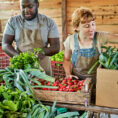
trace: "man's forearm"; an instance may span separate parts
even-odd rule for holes
[[[5,53],[6,53],[11,57],[12,57],[18,54],[18,53],[14,48],[12,45],[6,44],[2,44],[2,48]]]
[[[57,46],[46,47],[48,48],[43,48],[44,51],[46,56],[51,56],[59,52],[60,48],[60,46],[55,45]]]

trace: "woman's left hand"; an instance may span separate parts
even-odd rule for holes
[[[73,75],[67,75],[66,78],[70,78],[73,79],[71,78],[79,79],[77,76]]]

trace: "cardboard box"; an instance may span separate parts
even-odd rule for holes
[[[88,92],[86,92],[84,87],[83,85],[83,90],[82,88],[81,92],[71,92],[57,91],[41,90],[37,90],[35,89],[34,91],[36,95],[37,98],[39,98],[39,100],[52,102],[56,101],[62,103],[78,104],[85,104],[90,105],[91,101],[91,96],[92,86],[91,81],[89,81],[88,86]],[[85,84],[87,80],[88,81],[86,78],[85,82]]]
[[[97,70],[97,78],[96,93],[96,105],[110,107],[118,108],[118,70],[105,69],[100,66]]]

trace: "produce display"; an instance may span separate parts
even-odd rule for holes
[[[39,79],[43,79],[47,81],[54,82],[55,80],[55,78],[47,75],[45,73],[41,72],[42,71],[38,68],[40,63],[39,64],[38,56],[34,56],[36,55],[34,53],[26,52],[22,52],[24,53],[20,53],[20,55],[17,55],[12,58],[11,57],[10,63],[11,61],[11,65],[8,67],[4,69],[1,69],[0,72],[0,79],[1,77],[0,81],[3,81],[4,79],[6,87],[13,89],[16,87],[17,88],[21,91],[23,91],[21,92],[27,91],[28,94],[34,94],[32,88],[35,88],[35,86],[31,85],[32,82],[38,84],[39,89],[40,88],[45,86],[41,85],[41,83],[37,80]],[[46,86],[44,87],[54,88],[53,86]],[[38,79],[35,79],[36,78]]]
[[[79,116],[79,113],[74,111],[75,112],[68,112],[67,110],[64,112],[57,112],[58,110],[59,109],[54,106],[56,106],[56,102],[55,101],[52,107],[50,106],[45,106],[39,101],[38,101],[32,97],[33,96],[27,94],[27,92],[22,92],[17,89],[14,90],[14,91],[5,87],[2,84],[0,87],[0,118],[58,118],[62,117],[61,118],[66,116],[67,118],[71,118],[75,117],[75,118]]]
[[[103,46],[102,49],[103,47],[103,51],[100,55],[99,58],[99,62],[104,68],[111,69],[116,69],[117,71],[118,67],[118,49],[115,47],[110,47],[112,46],[107,47]]]
[[[56,81],[54,82],[47,82],[43,80],[40,80],[40,83],[42,83],[42,85],[53,86],[59,87],[55,89],[47,88],[42,88],[42,90],[47,90],[58,91],[73,92],[80,92],[83,86],[84,80],[76,80],[78,79],[74,80],[76,79],[66,78],[68,79],[64,78],[66,79],[60,78],[61,79],[56,79]]]
[[[50,60],[53,61],[61,61],[62,63],[64,56],[64,51],[65,50],[61,51],[58,53],[50,57]]]
[[[56,102],[55,101],[52,107],[50,106],[43,105],[38,98],[36,98],[34,91],[35,88],[41,88],[54,89],[58,89],[58,86],[54,86],[49,84],[47,85],[43,85],[41,81],[44,81],[48,83],[55,83],[55,78],[52,77],[47,75],[44,73],[39,69],[38,68],[40,65],[40,60],[39,62],[38,57],[39,56],[35,55],[41,51],[40,48],[38,51],[36,48],[35,53],[30,53],[28,52],[22,53],[19,55],[15,56],[10,60],[11,64],[11,65],[4,69],[1,69],[0,72],[0,82],[3,82],[4,86],[2,85],[0,85],[0,118],[60,118],[64,117],[71,118],[75,118],[79,116],[79,113],[75,111],[70,112],[66,111],[62,113],[63,112],[56,112],[59,110],[54,106],[56,106]]]
[[[18,55],[17,55],[10,59],[11,66],[12,68],[21,69],[35,68],[39,68],[40,64],[40,60],[38,58],[38,54],[43,53],[42,49],[40,48],[36,48],[36,50],[35,48],[33,52],[30,52],[26,51],[28,52],[23,52]]]
[[[63,62],[64,54],[64,50],[63,50],[58,53],[50,57],[51,62],[52,61],[55,61],[56,62],[56,66],[62,66],[62,63],[60,62]],[[71,60],[72,62],[72,57]],[[59,62],[59,63],[58,64],[58,62]],[[61,63],[61,64],[60,65],[60,63]]]
[[[25,118],[27,115],[27,113],[31,111],[32,107],[32,106],[36,104],[36,102],[32,97],[31,95],[27,95],[26,92],[21,92],[20,90],[16,89],[14,91],[1,85],[0,88],[0,118],[6,117],[9,118],[14,118],[21,117]]]
[[[107,47],[105,46],[100,47],[102,48],[103,52],[100,54],[98,62],[97,60],[94,65],[89,69],[88,74],[92,74],[91,73],[95,68],[97,66],[100,64],[104,67],[102,68],[111,69],[117,70],[118,68],[118,49],[115,47],[110,47],[112,46]]]

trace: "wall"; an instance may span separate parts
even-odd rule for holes
[[[61,39],[62,35],[62,32],[61,27],[62,29],[61,12],[61,1],[63,0],[41,0],[40,3],[39,11],[40,13],[48,16],[54,19],[56,23],[58,26],[58,28],[60,36],[60,41],[62,38]],[[20,13],[20,11],[19,0],[0,0],[0,35],[2,38],[2,34],[3,32],[8,19],[12,16],[13,16]],[[1,41],[1,37],[0,39]]]
[[[71,22],[71,16],[74,10],[79,7],[82,6],[88,7],[91,8],[94,13],[95,13],[96,17],[97,30],[100,31],[106,31],[114,33],[118,33],[118,0],[67,0],[67,35],[72,33],[73,31],[71,25],[72,27]]]
[[[67,4],[67,8],[66,6],[67,11],[66,16],[67,16],[66,25],[66,31],[67,29],[66,37],[69,33],[70,34],[73,32],[71,22],[71,16],[74,10],[79,7],[81,6],[85,6],[91,8],[95,14],[96,16],[96,18],[97,30],[104,31],[106,31],[114,33],[118,33],[118,0],[65,0]],[[63,41],[64,40],[66,39],[62,39],[62,12],[63,12],[61,8],[62,6],[62,1],[65,1],[63,0],[40,0],[40,3],[39,12],[48,16],[54,19],[58,26],[58,30],[59,30],[61,45]],[[19,0],[0,0],[0,35],[1,37],[4,30],[5,25],[9,17],[10,18],[12,16],[17,14],[20,13],[19,6]]]

